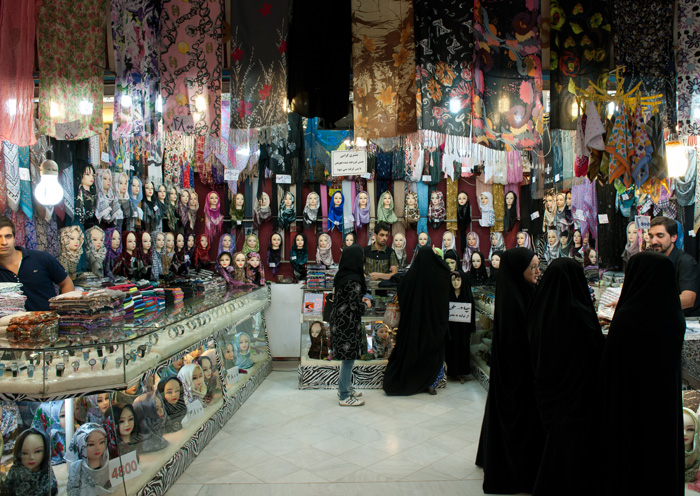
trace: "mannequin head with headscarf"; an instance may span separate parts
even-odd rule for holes
[[[353,209],[353,215],[356,229],[359,229],[368,224],[370,220],[370,211],[369,196],[366,191],[360,191],[355,198]]]

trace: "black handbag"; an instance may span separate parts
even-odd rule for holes
[[[333,309],[334,303],[334,297],[335,295],[333,291],[325,297],[324,300],[323,310],[322,314],[324,322],[330,323],[331,314]]]

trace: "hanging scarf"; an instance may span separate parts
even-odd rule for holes
[[[489,227],[494,225],[495,221],[495,212],[493,206],[493,195],[489,192],[483,192],[482,195],[485,195],[488,199],[487,205],[483,205],[479,200],[479,206],[481,213],[481,218],[478,223],[483,227]]]
[[[469,271],[471,266],[471,255],[475,252],[479,251],[479,242],[480,242],[478,234],[476,232],[470,231],[467,235],[467,244],[463,256],[462,268],[465,273]],[[475,244],[473,247],[469,245],[468,241],[470,236],[475,239]]]
[[[355,198],[352,212],[356,229],[359,230],[365,225],[369,224],[370,218],[370,207],[369,194],[365,191],[360,191]],[[367,199],[366,206],[364,209],[360,207],[359,198],[362,193]]]
[[[560,254],[560,246],[559,233],[555,230],[549,230],[547,233],[545,256],[545,260],[547,264],[551,263],[554,259],[559,258]],[[556,242],[552,245],[549,241],[549,237],[550,233],[554,234],[556,238]]]
[[[205,233],[211,245],[215,240],[220,235],[223,225],[223,221],[224,217],[221,213],[221,202],[218,193],[214,191],[210,191],[206,196],[204,209],[205,217]],[[211,196],[216,196],[216,207],[211,209],[210,202]]]
[[[488,259],[490,260],[493,253],[498,252],[502,252],[506,250],[504,237],[502,232],[495,232],[491,234],[491,246]],[[494,240],[497,242],[494,244]]]
[[[430,201],[428,217],[429,217],[430,223],[433,229],[438,229],[440,225],[445,219],[445,204],[442,192],[436,191],[431,192],[431,201]],[[435,195],[435,200],[432,199],[433,195]]]
[[[164,273],[163,268],[163,257],[166,252],[165,241],[162,249],[158,250],[157,245],[157,240],[159,235],[165,238],[165,234],[156,230],[151,233],[152,246],[151,251],[152,258],[151,259],[151,272],[153,281],[158,281],[161,274]]]
[[[202,401],[207,392],[206,388],[206,384],[202,384],[201,389],[195,389],[193,382],[193,373],[198,368],[203,377],[203,372],[200,365],[194,363],[190,363],[183,366],[178,373],[178,377],[182,383],[185,403],[186,405],[191,403],[196,400]]]
[[[517,213],[517,207],[518,203],[517,198],[517,194],[513,191],[506,193],[505,197],[507,198],[508,194],[513,194],[514,198],[512,205],[508,207],[506,202],[505,207],[504,226],[505,232],[511,232],[516,224],[518,216]]]
[[[407,225],[416,224],[420,219],[420,213],[418,203],[418,195],[414,192],[411,191],[406,194],[404,208],[405,212],[404,213],[405,217],[404,218]],[[409,198],[414,201],[413,206],[409,206]]]
[[[328,208],[328,215],[327,228],[329,232],[334,228],[336,228],[342,232],[344,224],[343,215],[344,201],[344,197],[341,191],[336,191],[331,197],[330,202]],[[338,194],[340,198],[340,206],[335,206],[334,200]]]
[[[11,209],[16,212],[19,208],[21,189],[19,171],[19,147],[7,141],[4,144],[4,165],[7,199],[7,206]]]
[[[265,285],[265,279],[264,270],[261,259],[260,254],[256,252],[251,252],[246,255],[247,262],[246,269],[246,277],[248,281],[261,287]],[[254,258],[258,260],[259,267],[253,268],[249,261]]]
[[[64,428],[60,425],[60,414],[64,404],[63,400],[41,403],[34,416],[32,424],[33,428],[43,431],[48,436],[51,446],[51,465],[57,465],[63,463],[65,454],[66,444],[66,436]]]
[[[377,222],[385,222],[391,225],[392,224],[398,221],[398,217],[396,215],[394,211],[394,203],[392,195],[389,191],[386,191],[380,195],[380,196],[377,208]],[[384,206],[384,199],[388,197],[390,201],[388,208]]]
[[[79,226],[71,226],[69,227],[65,227],[59,230],[60,248],[59,261],[68,274],[76,274],[83,251],[84,237],[83,233]],[[69,247],[71,234],[77,235],[79,240],[79,247],[75,250],[71,250]]]
[[[330,267],[334,262],[332,253],[331,249],[332,243],[330,235],[323,233],[318,236],[316,256],[316,262],[321,263],[327,267]],[[320,245],[320,241],[323,236],[327,239],[327,246],[324,250]]]
[[[19,161],[20,187],[20,207],[28,219],[32,219],[33,215],[32,202],[32,196],[30,174],[29,168],[30,162],[30,146],[19,147],[18,157]],[[22,179],[23,176],[27,179]]]
[[[282,244],[280,244],[280,247],[276,249],[273,248],[272,243],[272,237],[276,234],[281,237],[278,233],[274,233],[270,236],[270,240],[268,244],[267,257],[268,266],[270,266],[273,275],[276,276],[279,271],[282,257]]]
[[[271,219],[272,214],[271,211],[271,206],[270,199],[268,194],[263,192],[260,196],[260,199],[256,199],[253,211],[255,212],[253,218],[255,227],[256,226],[259,228],[263,223]],[[264,206],[260,205],[264,203]]]
[[[293,266],[295,271],[301,272],[305,265],[308,261],[307,240],[305,234],[301,233],[296,235],[294,240],[293,245],[290,250],[290,261]],[[301,248],[297,248],[296,240],[300,235],[303,239],[303,245]]]
[[[316,222],[318,217],[318,213],[320,209],[320,198],[318,194],[314,192],[310,192],[307,196],[305,207],[303,213],[304,224],[306,228],[310,228]],[[310,208],[310,200],[312,197],[313,194],[316,199],[316,208]]]
[[[279,221],[283,229],[287,229],[296,219],[295,201],[294,196],[291,192],[287,191],[284,194],[280,202],[278,216]],[[289,195],[291,198],[291,204],[288,209],[285,205],[285,198]]]

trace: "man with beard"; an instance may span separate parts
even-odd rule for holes
[[[674,246],[678,235],[677,225],[675,221],[667,217],[660,216],[652,219],[649,233],[651,248],[656,252],[668,256],[675,268],[675,279],[681,302],[681,306],[685,316],[700,316],[700,279],[700,270],[696,261],[692,256]]]

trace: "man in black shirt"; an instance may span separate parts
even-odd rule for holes
[[[375,235],[375,241],[371,245],[364,248],[364,272],[369,275],[371,280],[388,280],[392,276],[398,272],[398,260],[392,248],[387,246],[387,242],[390,226],[385,222],[380,222],[376,224],[374,231]]]
[[[692,256],[677,248],[675,244],[678,234],[676,221],[667,217],[658,216],[652,219],[649,233],[651,246],[654,251],[668,256],[674,265],[676,282],[683,310],[686,317],[693,316],[700,316],[700,269],[697,262]]]

